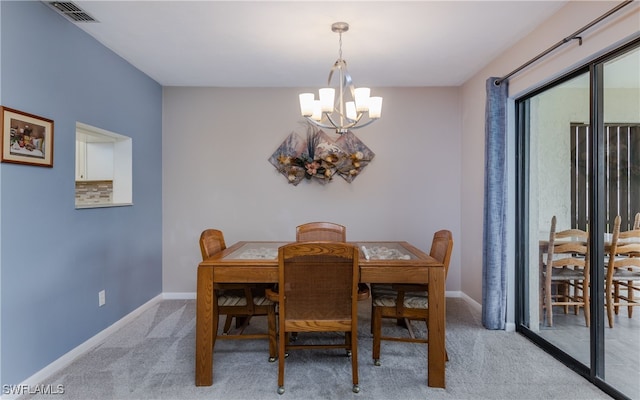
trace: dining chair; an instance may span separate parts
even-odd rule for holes
[[[276,328],[275,303],[266,297],[264,285],[252,284],[219,283],[215,285],[214,289],[219,315],[227,315],[221,336],[215,331],[214,344],[216,339],[260,339],[267,338],[269,342],[269,362],[275,362],[276,352]],[[202,232],[199,240],[202,258],[204,260],[225,249],[226,245],[222,231],[215,229],[206,229]],[[268,331],[265,333],[243,334],[253,316],[266,316],[267,316]],[[231,322],[235,316],[237,332],[230,334]]]
[[[546,319],[546,323],[549,327],[553,326],[553,306],[562,306],[566,315],[570,306],[574,306],[574,314],[578,314],[580,308],[584,309],[585,326],[590,327],[590,308],[589,287],[590,283],[589,242],[588,232],[578,229],[569,229],[557,232],[557,218],[552,216],[549,239],[540,275],[540,302],[541,316]]]
[[[296,227],[296,241],[325,241],[346,242],[346,227],[337,223],[329,222],[309,222]],[[370,287],[365,283],[359,283],[358,288],[358,296],[359,300],[365,300],[369,298],[370,294]]]
[[[605,302],[609,327],[613,329],[614,323],[614,314],[617,315],[619,311],[619,307],[627,307],[628,317],[632,319],[633,307],[640,306],[640,294],[640,229],[634,229],[627,231],[620,232],[621,217],[617,216],[614,221],[614,227],[612,240],[609,252],[608,262],[606,271],[605,292]],[[626,294],[620,291],[626,289]]]
[[[323,241],[346,242],[346,227],[342,225],[330,222],[309,222],[296,227],[296,241]]]
[[[336,242],[295,242],[280,247],[278,254],[279,265],[278,272],[279,321],[278,356],[278,394],[284,394],[284,379],[285,356],[290,350],[303,349],[345,349],[351,360],[353,392],[359,392],[358,373],[357,296],[357,285],[359,278],[359,252],[357,247],[349,244]],[[290,332],[344,332],[344,341],[337,343],[327,338],[327,342],[301,343],[288,341],[288,337]]]
[[[423,321],[427,326],[429,313],[428,304],[428,284],[399,284],[372,284],[371,288],[372,296],[372,316],[373,348],[372,356],[376,366],[380,366],[381,340],[417,343],[428,343],[428,337],[416,337],[411,327],[411,320]],[[430,252],[430,256],[443,263],[445,270],[445,282],[447,277],[453,246],[453,240],[452,233],[448,230],[441,230],[434,233]],[[382,322],[383,318],[394,319],[404,324],[408,330],[408,337],[402,336],[382,336]]]

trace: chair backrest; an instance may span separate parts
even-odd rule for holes
[[[323,241],[346,242],[346,227],[332,222],[311,222],[297,226],[296,231],[296,241]]]
[[[549,240],[547,252],[547,260],[546,267],[549,274],[551,273],[551,268],[567,267],[570,266],[584,268],[585,273],[588,277],[589,269],[589,239],[588,232],[578,229],[569,229],[561,231],[556,231],[556,216],[552,216]],[[551,279],[551,275],[548,275],[549,279]]]
[[[212,255],[227,248],[222,231],[215,229],[207,229],[202,232],[199,240],[202,257],[203,261]]]
[[[620,232],[621,217],[617,216],[614,221],[614,227],[612,240],[609,253],[609,267],[607,273],[609,275],[614,273],[616,268],[628,268],[633,267],[640,268],[640,229],[636,229]]]
[[[430,252],[430,256],[443,263],[445,267],[445,278],[448,273],[449,265],[453,247],[453,240],[452,233],[448,230],[441,230],[434,233]]]
[[[297,332],[312,331],[355,331],[357,322],[357,308],[359,272],[359,250],[351,244],[332,242],[296,242],[279,247],[279,282],[280,326],[287,331],[293,330]]]

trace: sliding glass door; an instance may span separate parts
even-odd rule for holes
[[[594,62],[516,101],[518,121],[517,148],[517,231],[518,329],[569,366],[617,397],[640,398],[640,307],[620,307],[613,317],[613,327],[609,326],[605,308],[605,290],[615,290],[605,286],[607,252],[615,217],[620,215],[622,231],[632,229],[636,213],[640,212],[640,51],[637,42]],[[586,238],[580,238],[579,231],[583,231]],[[571,256],[572,262],[561,262]],[[561,231],[570,231],[563,237]]]
[[[640,213],[640,48],[635,48],[599,65],[602,70],[603,80],[602,92],[604,163],[604,197],[606,229],[608,234],[613,230],[612,225],[616,215],[620,216],[621,224],[620,231],[625,231],[633,228],[636,213]],[[617,388],[630,398],[640,399],[640,306],[636,307],[616,307],[611,314],[611,324],[608,315],[604,318],[604,378],[607,383]],[[604,291],[610,290],[620,296],[635,297],[636,302],[640,301],[640,291],[628,291],[624,287],[610,288],[605,286]],[[640,288],[640,279],[630,284]],[[612,299],[617,295],[612,292]]]

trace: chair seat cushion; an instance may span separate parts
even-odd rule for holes
[[[397,303],[397,291],[393,289],[390,284],[372,284],[372,302],[374,306],[391,307],[395,307]],[[427,291],[422,292],[405,292],[405,296],[403,304],[404,308],[424,309],[428,309],[428,300]]]
[[[246,297],[232,294],[223,294],[218,297],[218,306],[247,306]],[[275,304],[270,300],[263,296],[254,296],[253,299],[254,304],[258,306]]]

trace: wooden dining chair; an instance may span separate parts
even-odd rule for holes
[[[269,362],[275,362],[276,352],[276,328],[275,303],[265,297],[265,285],[249,284],[220,283],[215,285],[214,289],[219,315],[226,315],[225,323],[223,328],[222,335],[218,335],[217,330],[214,339],[214,344],[216,339],[260,339],[267,338],[269,342]],[[227,249],[222,231],[215,229],[207,229],[202,232],[199,241],[203,261],[224,249]],[[243,334],[253,316],[266,316],[267,316],[268,333]],[[237,332],[230,334],[231,323],[235,316]],[[215,329],[218,321],[213,321]]]
[[[372,307],[373,357],[375,366],[380,366],[381,340],[418,343],[428,343],[428,338],[416,337],[411,327],[411,320],[423,321],[427,326],[429,313],[428,304],[428,285],[416,284],[372,284],[371,288],[372,294]],[[441,230],[434,233],[430,252],[430,256],[443,263],[445,270],[445,282],[453,247],[453,240],[452,233],[447,230]],[[408,337],[392,336],[382,336],[382,322],[383,318],[394,319],[400,323],[404,323],[408,330]]]
[[[323,241],[346,242],[346,227],[342,225],[330,222],[311,222],[300,225],[296,227],[296,241]]]
[[[357,285],[359,278],[359,252],[356,246],[337,242],[296,242],[279,247],[278,291],[279,305],[278,374],[278,394],[284,394],[284,381],[285,355],[291,350],[316,348],[325,349],[341,348],[346,350],[351,359],[353,392],[359,392],[358,379],[357,297]],[[344,341],[325,343],[310,343],[304,344],[288,341],[288,335],[292,332],[344,332]]]
[[[614,225],[613,236],[610,248],[606,273],[605,290],[605,302],[609,327],[613,329],[614,323],[614,314],[617,315],[619,311],[619,307],[627,307],[628,318],[632,318],[633,311],[633,307],[640,306],[640,229],[633,229],[628,231],[620,232],[621,217],[617,216],[614,221]]]
[[[346,227],[337,223],[327,222],[309,222],[296,227],[296,241],[325,241],[346,242]],[[370,287],[365,283],[359,283],[358,288],[358,296],[359,300],[367,300],[370,295]]]
[[[580,308],[584,309],[584,314],[586,326],[590,327],[590,307],[589,288],[590,284],[589,243],[588,232],[578,229],[569,229],[557,232],[557,218],[552,216],[549,239],[540,276],[541,289],[540,304],[541,314],[549,327],[553,326],[553,306],[562,306],[567,314],[569,307],[574,306],[574,314],[578,314]]]

